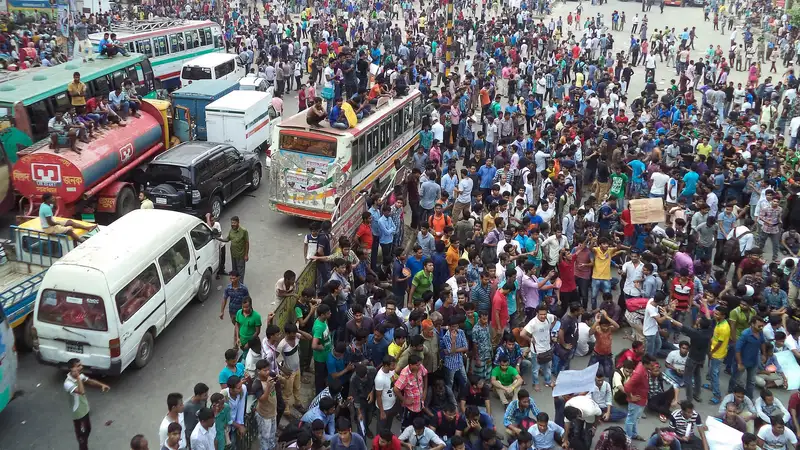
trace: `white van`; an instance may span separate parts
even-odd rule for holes
[[[43,280],[34,305],[34,348],[41,363],[63,367],[72,358],[79,358],[92,373],[118,375],[132,363],[138,368],[144,367],[153,357],[155,339],[195,296],[201,303],[210,296],[213,273],[219,266],[219,247],[209,227],[197,217],[168,210],[138,210],[125,215],[73,250],[50,267]]]
[[[233,91],[205,107],[208,142],[228,143],[233,146],[241,153],[255,153],[268,150],[272,139],[272,131],[276,124],[280,123],[281,117],[272,105],[272,87],[267,92],[255,91]],[[267,168],[271,159],[267,158]]]
[[[226,80],[230,79],[234,80],[238,80],[246,75],[246,70],[239,59],[237,55],[226,53],[211,53],[197,57],[188,61],[183,64],[180,78],[182,87],[187,85],[196,80]]]

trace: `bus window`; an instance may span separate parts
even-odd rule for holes
[[[153,57],[152,47],[150,39],[144,39],[136,41],[136,52],[145,54],[149,57]]]
[[[107,76],[101,76],[93,81],[94,89],[93,95],[105,97],[110,93],[111,89]]]
[[[380,132],[379,128],[375,128],[369,135],[369,144],[368,157],[368,161],[372,161],[379,152],[379,136]]]
[[[50,111],[47,104],[48,99],[44,99],[27,107],[27,112],[31,123],[32,137],[33,141],[35,142],[43,139],[49,135],[48,128],[48,121],[53,116]]]
[[[414,123],[415,127],[419,127],[421,123],[421,102],[420,98],[418,98],[413,101],[414,109]]]
[[[224,45],[223,41],[223,37],[221,35],[215,34],[214,37],[214,47],[217,48],[222,48]]]
[[[407,130],[413,129],[413,107],[411,103],[410,103],[404,107],[403,112],[405,128]]]
[[[126,48],[129,52],[134,52],[136,51],[134,47],[134,42],[128,42],[124,44]]]
[[[401,110],[393,113],[392,119],[394,126],[394,137],[400,136],[403,132],[402,123],[403,125],[403,111]]]
[[[183,33],[178,33],[174,36],[177,36],[178,51],[185,51],[186,47]]]
[[[168,54],[168,51],[166,41],[166,37],[162,36],[153,38],[154,55],[157,57],[162,56]]]
[[[211,40],[209,39],[210,35],[210,28],[204,28],[200,30],[199,29],[199,34],[200,46],[206,46],[211,44]],[[206,31],[208,31],[208,35],[207,36]]]
[[[141,63],[137,63],[137,70],[140,66],[141,68],[143,76],[140,77],[140,81],[144,80],[145,93],[149,93],[155,89],[155,79],[152,67],[149,59],[144,59]]]
[[[191,33],[189,32],[185,32],[185,36],[186,48],[190,49],[194,48],[194,45],[195,41]]]
[[[55,111],[65,111],[71,107],[71,102],[69,97],[66,92],[53,96],[54,99]]]
[[[169,36],[170,52],[173,53],[179,52],[180,50],[178,42],[177,35],[173,34]]]
[[[113,86],[114,88],[118,87],[121,87],[123,82],[125,78],[125,72],[124,70],[121,70],[114,72],[112,76]]]
[[[139,82],[139,77],[135,66],[130,66],[126,68],[126,77],[130,79],[133,82],[134,86],[138,86]]]
[[[354,141],[351,148],[352,160],[354,169],[360,169],[364,164],[364,158],[362,156],[363,143],[364,139],[363,137]]]
[[[383,151],[389,144],[388,136],[389,132],[390,125],[388,121],[383,121],[385,122],[381,123],[379,128],[380,132],[380,138],[379,145],[380,151]]]

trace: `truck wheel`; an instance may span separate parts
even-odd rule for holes
[[[154,342],[153,336],[150,332],[146,332],[141,341],[138,347],[134,363],[135,367],[140,369],[144,367],[149,363],[153,356]]]
[[[136,199],[136,195],[130,187],[121,189],[117,196],[116,211],[115,216],[117,219],[134,210],[137,209]]]
[[[211,211],[212,215],[216,220],[220,218],[223,207],[222,198],[218,195],[215,195],[211,201]]]
[[[212,274],[210,269],[207,269],[204,273],[201,279],[197,295],[197,299],[199,303],[203,303],[209,298],[211,290],[212,282]]]
[[[29,315],[28,317],[22,325],[14,328],[15,341],[19,350],[29,351],[33,350],[33,324],[32,315]]]
[[[250,185],[249,190],[254,191],[258,189],[261,184],[262,179],[261,166],[256,166],[249,174],[250,181]]]

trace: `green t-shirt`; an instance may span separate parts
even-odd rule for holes
[[[491,377],[495,378],[504,386],[509,386],[513,383],[518,373],[515,367],[509,366],[505,372],[503,372],[500,366],[495,366],[492,370]]]
[[[414,292],[413,299],[423,298],[422,297],[425,292],[432,291],[433,274],[427,275],[424,270],[420,270],[414,277],[412,281],[412,285],[416,288]]]
[[[249,316],[245,316],[242,309],[239,309],[236,314],[236,323],[239,324],[239,336],[241,344],[246,344],[255,335],[257,327],[262,326],[262,320],[260,314],[253,310]]]
[[[230,229],[227,239],[230,240],[230,253],[232,258],[239,259],[244,259],[245,255],[245,250],[246,244],[249,240],[249,235],[247,230],[241,226],[236,230]]]
[[[624,198],[625,194],[625,187],[628,181],[628,178],[626,174],[614,174],[610,174],[611,182],[610,194],[618,198]]]
[[[753,316],[754,312],[752,308],[745,313],[740,307],[736,307],[730,312],[729,317],[729,323],[735,324],[736,328],[736,340],[742,335],[743,331],[747,329],[750,325],[750,320]]]
[[[313,358],[315,362],[319,362],[326,363],[328,354],[331,352],[332,346],[329,330],[327,323],[316,319],[313,326],[312,333],[312,337],[319,339],[324,348],[323,351],[313,350]]]

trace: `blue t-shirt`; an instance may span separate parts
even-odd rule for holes
[[[328,355],[326,364],[328,372],[328,376],[327,378],[329,383],[335,379],[332,376],[332,374],[340,372],[345,369],[345,361],[344,357],[340,358],[336,358],[333,353],[329,353]],[[343,379],[339,381],[344,381]]]
[[[635,183],[642,183],[642,174],[645,172],[646,168],[645,164],[639,160],[635,160],[628,163],[632,170],[632,181]]]
[[[684,175],[683,180],[685,184],[684,190],[682,191],[682,195],[687,196],[694,195],[696,192],[696,186],[699,179],[699,174],[694,171],[690,171]]]
[[[39,216],[41,222],[41,226],[43,230],[48,228],[51,226],[48,222],[47,217],[53,217],[53,211],[50,205],[46,203],[42,203],[40,207]]]
[[[491,188],[497,170],[495,166],[489,167],[485,165],[478,170],[478,174],[481,180],[480,184],[480,188],[485,189]]]
[[[236,363],[235,369],[236,368],[235,372],[226,365],[221,371],[218,380],[220,384],[226,384],[231,376],[243,377],[245,369],[244,363]]]

